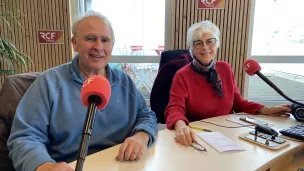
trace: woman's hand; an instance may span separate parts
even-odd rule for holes
[[[290,106],[291,105],[286,104],[288,105],[284,104],[286,105],[283,105],[271,107],[264,106],[264,107],[260,109],[260,114],[272,115],[279,116],[289,116],[291,111]]]
[[[185,122],[181,120],[179,120],[175,123],[174,127],[175,131],[176,134],[175,139],[176,142],[188,147],[188,146],[194,142],[196,142],[195,132],[187,126]]]

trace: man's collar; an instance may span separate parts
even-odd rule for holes
[[[85,79],[85,78],[81,73],[78,65],[79,57],[77,54],[73,59],[71,65],[70,70],[73,80],[74,80],[82,84],[84,83]],[[111,86],[112,87],[119,82],[119,78],[116,74],[110,67],[108,64],[105,69],[106,69],[107,76],[107,80],[108,80]]]

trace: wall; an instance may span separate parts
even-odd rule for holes
[[[231,65],[235,75],[239,89],[243,95],[244,91],[245,75],[242,66],[243,62],[247,59],[248,46],[248,42],[250,19],[251,8],[252,4],[252,0],[225,0],[225,9],[212,9],[214,10],[197,9],[197,0],[173,0],[172,3],[172,30],[171,49],[183,49],[187,48],[186,43],[187,29],[194,23],[204,20],[209,20],[216,24],[219,28],[221,33],[221,45],[218,51],[217,56],[217,60],[220,60],[228,62]]]
[[[12,41],[20,51],[30,56],[33,62],[30,66],[28,71],[26,71],[24,67],[17,67],[17,73],[36,71],[37,72],[44,71],[55,66],[71,61],[72,57],[70,23],[70,17],[69,0],[0,0],[0,13],[7,11],[12,11],[16,9],[20,10],[24,15],[18,15],[17,19],[18,19],[23,28],[18,27],[18,23],[14,22],[10,19],[9,19],[12,29],[12,34],[9,33],[8,28],[4,23],[3,20],[0,20],[0,36],[5,37]],[[38,44],[37,37],[37,29],[45,30],[64,30],[64,44]],[[2,85],[5,76],[0,75],[0,85]]]

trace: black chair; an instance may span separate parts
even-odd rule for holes
[[[174,59],[182,54],[187,54],[191,55],[190,54],[189,50],[167,50],[169,51],[165,51],[161,53],[161,56],[159,66],[159,71],[163,65]]]
[[[192,59],[190,55],[189,50],[169,50],[161,53],[161,57],[159,67],[158,73],[155,80],[151,91],[150,100],[150,105],[152,110],[156,113],[157,121],[159,123],[165,123],[164,112],[166,107],[167,107],[169,100],[170,90],[173,78],[176,72],[181,68],[189,63]]]
[[[25,93],[30,86],[37,78],[41,73],[36,73],[27,73],[8,76],[2,86],[0,93],[0,171],[11,171],[15,170],[11,160],[8,156],[8,151],[7,142],[11,129],[12,124],[17,106]]]

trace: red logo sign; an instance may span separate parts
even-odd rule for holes
[[[200,9],[223,9],[225,5],[225,0],[197,0],[199,10]]]
[[[63,44],[64,42],[64,31],[62,30],[38,30],[38,40],[39,44]]]

